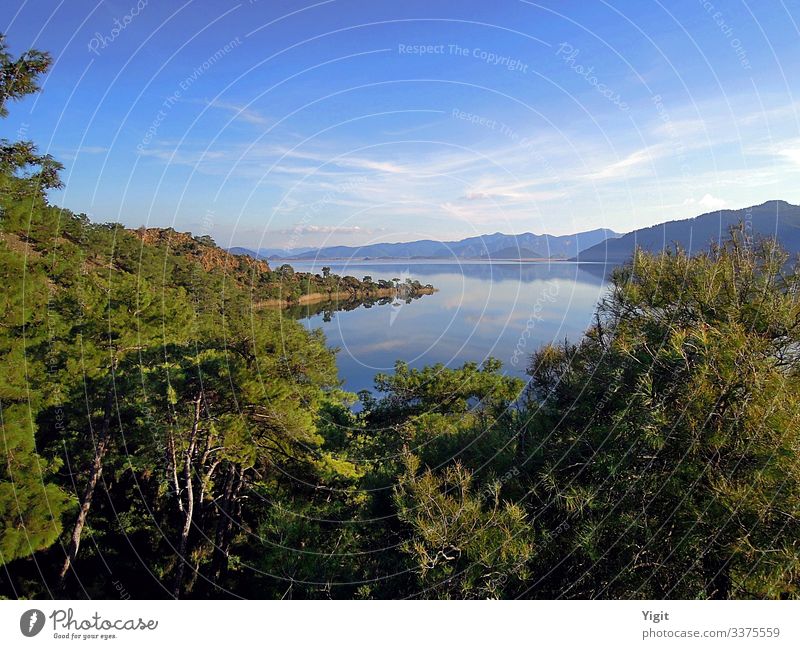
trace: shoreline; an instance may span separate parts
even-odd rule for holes
[[[511,261],[536,262],[568,261],[568,258],[537,257],[533,258],[485,258],[478,257],[456,258],[430,257],[382,257],[378,258],[331,258],[297,259],[287,258],[278,260],[274,259],[267,260],[271,263],[275,263],[279,261],[283,263],[307,264],[332,263],[405,263],[428,262],[455,263]]]
[[[255,303],[255,308],[289,308],[296,306],[314,304],[325,302],[347,302],[392,297],[402,299],[413,298],[423,295],[431,295],[438,291],[435,287],[423,287],[410,291],[406,291],[393,288],[380,288],[369,291],[339,291],[322,293],[318,292],[302,295],[294,301],[290,298],[273,298]]]

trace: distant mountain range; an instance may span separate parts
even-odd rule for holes
[[[759,205],[737,210],[720,210],[681,220],[676,220],[640,229],[621,235],[605,228],[561,236],[527,233],[516,235],[497,233],[444,242],[432,240],[423,240],[401,243],[381,243],[362,246],[342,246],[290,249],[262,248],[257,251],[241,247],[231,248],[230,253],[275,261],[307,260],[366,259],[566,259],[584,262],[605,262],[616,265],[629,260],[637,246],[654,252],[678,245],[691,253],[707,250],[710,244],[727,238],[730,227],[742,222],[752,235],[777,238],[783,247],[792,254],[800,254],[800,207],[781,200],[772,200]]]
[[[317,250],[317,248],[308,246],[310,247],[289,248],[291,249],[281,248],[259,248],[257,252],[251,249],[240,247],[233,247],[227,250],[231,253],[237,255],[246,255],[266,259],[273,258],[277,259],[284,258],[291,258],[295,255]]]
[[[781,245],[792,254],[800,253],[800,207],[781,200],[773,200],[759,205],[737,210],[722,210],[708,213],[692,218],[674,221],[636,230],[617,238],[610,238],[595,245],[584,249],[572,258],[578,261],[620,263],[630,259],[637,245],[647,250],[655,252],[678,244],[690,253],[707,250],[711,242],[718,242],[728,237],[730,227],[742,222],[749,233],[766,237],[776,237]]]
[[[497,233],[467,238],[457,241],[422,240],[402,243],[382,243],[359,246],[336,246],[317,249],[304,249],[282,250],[263,248],[256,251],[240,247],[229,249],[232,254],[244,254],[263,259],[278,260],[351,259],[488,259],[568,259],[607,239],[621,236],[611,230],[603,228],[569,235],[557,235],[527,233],[516,235]]]

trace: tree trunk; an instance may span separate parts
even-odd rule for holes
[[[225,489],[225,494],[221,503],[215,538],[211,569],[211,576],[214,582],[218,582],[226,573],[234,520],[237,515],[235,504],[243,484],[243,472],[240,467],[233,465],[230,470]]]
[[[181,594],[183,578],[187,561],[186,553],[188,546],[188,539],[191,528],[194,509],[193,472],[193,462],[196,446],[201,413],[202,395],[198,395],[194,402],[195,408],[192,428],[184,462],[184,489],[186,493],[186,503],[181,509],[184,514],[184,521],[178,546],[178,560],[173,595],[177,600]],[[179,505],[183,505],[180,494],[178,493]]]
[[[704,571],[706,578],[706,584],[705,588],[707,597],[711,599],[726,600],[730,598],[731,582],[728,566],[729,561],[725,561],[713,556],[706,556],[703,560]]]
[[[187,484],[187,503],[184,512],[184,524],[181,533],[178,550],[178,554],[179,562],[177,568],[173,595],[177,600],[180,596],[185,566],[187,561],[186,554],[188,543],[188,538],[191,528],[194,506],[193,489],[190,478]],[[188,462],[186,466],[191,466]]]
[[[172,431],[170,431],[167,438],[167,457],[168,471],[172,480],[172,488],[174,491],[175,496],[178,500],[178,506],[180,511],[183,512],[183,506],[182,501],[180,498],[180,491],[177,459],[175,449],[175,440]]]
[[[103,420],[100,435],[95,450],[95,454],[91,467],[87,484],[73,531],[65,560],[59,573],[59,586],[63,588],[69,568],[74,564],[80,546],[81,536],[87,520],[95,489],[102,475],[103,469],[102,463],[110,442],[110,433],[113,402],[113,393],[109,388],[104,405]]]

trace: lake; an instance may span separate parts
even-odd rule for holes
[[[409,278],[434,285],[439,292],[410,301],[360,306],[351,310],[316,313],[321,307],[313,304],[293,311],[308,329],[322,328],[330,346],[338,348],[337,363],[345,389],[355,392],[373,388],[374,374],[392,371],[395,360],[403,360],[416,367],[439,363],[453,368],[471,360],[479,362],[491,356],[501,360],[506,373],[524,378],[529,355],[544,343],[577,340],[591,323],[596,305],[607,287],[606,265],[564,262],[502,262],[370,261],[326,262],[289,262],[297,271],[320,272],[321,266],[329,266],[332,273],[362,278],[368,275],[375,279]]]

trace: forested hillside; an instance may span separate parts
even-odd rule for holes
[[[689,219],[675,220],[635,230],[617,238],[611,238],[580,251],[575,259],[586,262],[604,262],[613,266],[628,261],[638,247],[653,253],[669,249],[676,245],[692,254],[704,251],[713,243],[719,244],[729,236],[730,228],[742,224],[745,233],[751,237],[773,237],[795,258],[800,252],[800,207],[781,200],[772,200],[762,204],[736,210],[728,209],[711,212]]]
[[[351,276],[341,276],[330,273],[330,268],[324,267],[321,274],[297,272],[288,264],[279,265],[273,272],[266,260],[257,260],[249,256],[233,254],[222,249],[208,236],[193,237],[190,233],[177,232],[171,228],[140,228],[131,232],[141,241],[142,259],[154,257],[168,275],[176,271],[173,265],[191,265],[197,272],[210,273],[235,285],[235,289],[247,291],[255,307],[266,305],[288,307],[304,303],[337,302],[347,303],[355,301],[397,296],[403,299],[411,299],[434,292],[431,285],[423,285],[410,278],[401,284],[395,281],[366,277],[361,280]],[[129,237],[129,233],[125,230],[122,236]]]
[[[280,278],[303,294],[337,281],[231,258],[208,241],[164,230],[130,232],[116,224],[100,225],[49,204],[45,192],[59,184],[57,161],[37,154],[32,144],[3,142],[0,151],[0,279],[3,283],[0,337],[0,596],[15,598],[223,598],[798,598],[800,581],[800,280],[778,247],[735,230],[725,244],[693,257],[683,252],[642,253],[615,272],[595,323],[580,341],[542,348],[530,359],[529,383],[505,375],[499,361],[413,369],[400,360],[392,373],[375,376],[375,391],[352,395],[340,391],[334,356],[320,332],[310,332],[280,310],[254,308]],[[36,77],[48,66],[48,55],[31,51],[19,60],[3,54],[0,116],[11,100],[36,90]]]

